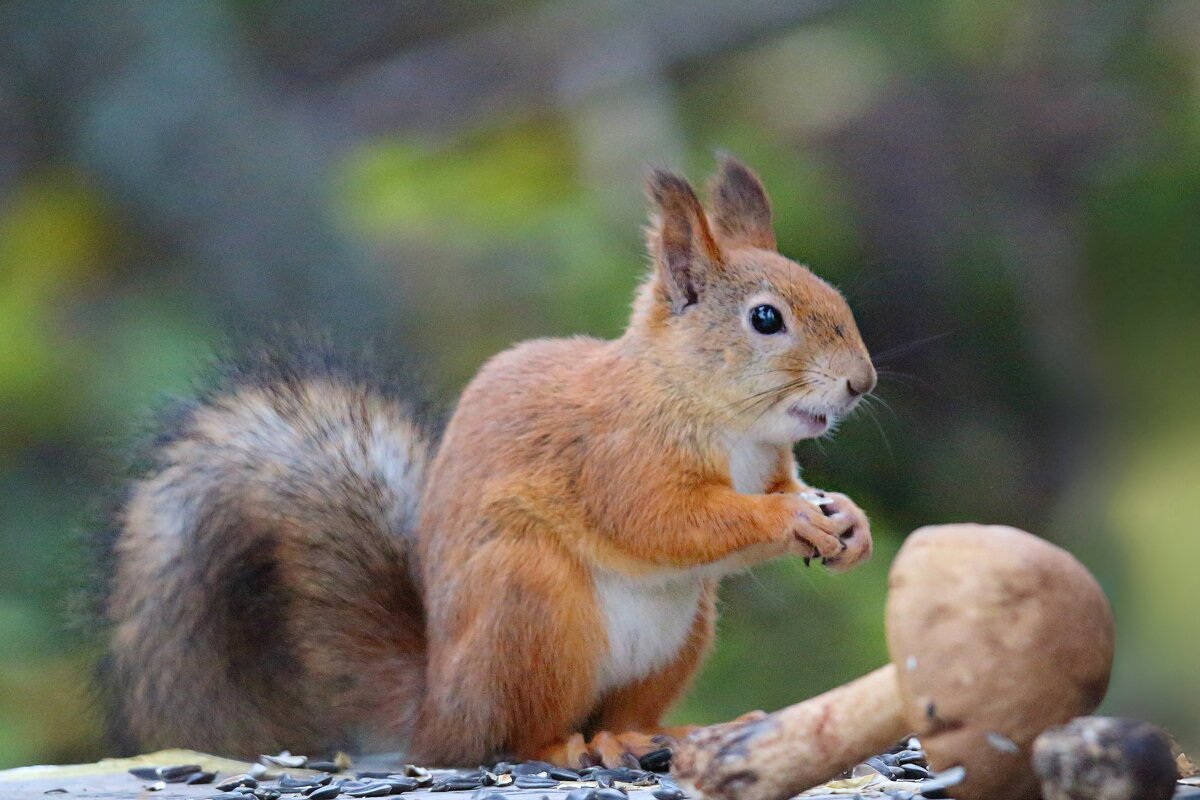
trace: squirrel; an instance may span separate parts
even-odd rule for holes
[[[792,444],[830,431],[875,386],[876,374],[847,302],[835,288],[777,252],[768,197],[759,177],[732,156],[722,156],[706,209],[684,177],[654,170],[647,184],[653,210],[645,237],[652,267],[638,290],[627,329],[614,341],[583,337],[526,341],[491,358],[464,389],[437,444],[397,392],[338,366],[271,353],[179,410],[115,515],[104,613],[110,632],[105,668],[115,708],[111,726],[126,748],[187,747],[243,757],[289,749],[309,753],[398,751],[429,765],[470,765],[501,757],[532,758],[567,766],[628,764],[691,730],[663,726],[662,715],[688,685],[713,642],[717,583],[725,575],[790,554],[843,571],[870,557],[872,542],[867,516],[847,496],[809,488],[799,479]]]

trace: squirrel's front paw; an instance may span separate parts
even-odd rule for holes
[[[835,518],[826,512],[823,505],[823,494],[819,497],[814,493],[793,495],[789,498],[792,505],[792,519],[788,530],[790,551],[803,556],[806,564],[814,558],[826,561],[839,557],[846,549],[846,544],[839,538],[844,529],[843,519]]]
[[[845,571],[868,559],[872,551],[872,539],[868,520],[864,512],[845,494],[813,490],[804,494],[811,495],[809,499],[820,507],[828,520],[834,524],[834,533],[844,547],[840,552],[831,556],[824,556],[825,565],[835,571]]]

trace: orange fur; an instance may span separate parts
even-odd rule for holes
[[[762,225],[770,210],[752,207],[765,194],[748,169],[727,158],[714,190],[724,198],[717,235],[685,180],[657,172],[649,191],[658,208],[648,239],[655,268],[639,294],[629,329],[615,342],[581,338],[527,342],[491,359],[464,391],[433,462],[421,504],[418,545],[429,618],[427,693],[417,728],[417,752],[435,761],[470,762],[496,750],[566,760],[580,756],[581,730],[661,732],[659,717],[690,681],[712,639],[715,579],[725,572],[789,553],[825,556],[847,568],[869,554],[869,532],[859,511],[853,536],[801,497],[790,439],[763,442],[774,464],[758,492],[738,492],[732,484],[729,440],[756,437],[754,414],[735,413],[740,400],[781,381],[765,368],[800,375],[803,358],[821,358],[820,371],[837,374],[825,394],[843,392],[840,380],[874,383],[873,371],[848,307],[838,293],[795,262],[751,244],[767,241]],[[669,664],[605,693],[596,687],[607,640],[593,577],[600,572],[631,581],[702,581],[691,633]],[[764,355],[742,323],[746,298],[758,292],[778,301],[801,337]],[[611,762],[618,738],[594,736],[589,749]]]

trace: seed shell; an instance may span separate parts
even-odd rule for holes
[[[194,764],[160,767],[158,770],[160,778],[167,783],[176,783],[184,781],[188,776],[201,771],[201,766]]]
[[[190,775],[185,778],[184,783],[188,785],[200,785],[212,783],[216,776],[216,772],[201,770]]]
[[[639,762],[641,769],[651,772],[659,773],[668,771],[670,767],[672,754],[670,749],[665,747],[647,753],[640,758]]]
[[[239,774],[226,779],[220,783],[216,785],[216,789],[223,792],[230,792],[239,787],[247,787],[254,788],[258,786],[258,780],[248,774]]]
[[[350,790],[345,792],[349,796],[358,798],[375,797],[383,797],[392,794],[391,787],[387,782],[373,782],[365,786],[354,790]]]

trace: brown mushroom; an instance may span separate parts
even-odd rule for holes
[[[1036,781],[1030,765],[1030,744],[1041,731],[1095,709],[1107,689],[1113,650],[1113,621],[1107,599],[1091,574],[1069,553],[1028,533],[1004,526],[959,525],[925,527],[910,535],[890,570],[886,622],[891,664],[830,692],[755,720],[703,728],[680,744],[672,760],[676,779],[692,796],[733,800],[782,800],[832,777],[910,733],[917,733],[934,769],[963,766],[966,778],[951,793],[962,800],[978,800],[999,795],[1015,800],[1037,797]]]

